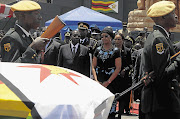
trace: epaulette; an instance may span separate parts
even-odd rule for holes
[[[8,34],[8,35],[13,33],[15,30],[14,28],[10,28],[10,30],[8,30],[8,32],[4,35]]]

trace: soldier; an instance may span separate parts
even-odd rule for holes
[[[144,31],[140,31],[137,38],[135,40],[135,44],[138,43],[140,43],[142,47],[143,47],[146,40],[146,32]]]
[[[145,82],[145,84],[142,90],[141,97],[142,112],[145,113],[145,119],[170,119],[168,118],[175,119],[180,119],[180,90],[179,79],[177,79],[177,76],[180,71],[180,55],[174,57],[175,51],[173,47],[169,32],[170,29],[176,27],[176,25],[178,21],[177,15],[175,13],[175,5],[173,2],[169,1],[159,1],[161,2],[157,2],[150,7],[147,12],[147,16],[152,18],[152,19],[155,23],[154,27],[153,28],[153,32],[149,34],[145,43],[141,59],[142,65],[141,63],[143,74],[150,74],[150,72],[154,72]]]
[[[39,4],[33,1],[21,1],[11,6],[11,8],[14,12],[16,16],[17,20],[15,27],[10,29],[5,35],[2,40],[1,43],[1,49],[2,61],[5,62],[11,62],[30,63],[39,63],[40,61],[38,56],[38,52],[44,49],[46,44],[49,40],[49,39],[42,38],[38,37],[34,40],[32,38],[30,33],[28,32],[32,29],[36,29],[40,24],[40,22],[42,18],[40,14],[40,10],[41,8]]]
[[[125,38],[128,36],[129,36],[129,32],[127,28],[127,23],[125,21],[123,24],[123,29],[119,30],[118,32],[123,34]]]
[[[98,40],[97,41],[101,40],[101,35],[100,34],[101,32],[99,28],[95,25],[94,27],[91,27],[91,38]]]
[[[132,49],[133,48],[134,40],[132,37],[128,36],[126,36],[124,40],[124,45],[128,48]]]
[[[72,31],[68,26],[67,30],[64,35],[65,36],[64,41],[67,45],[68,43],[69,45],[70,41],[71,31]]]
[[[93,54],[94,51],[96,47],[97,41],[94,39],[90,38],[90,36],[89,25],[87,23],[83,22],[79,22],[78,25],[78,29],[80,33],[81,36],[80,43],[81,44],[89,48],[89,52]]]
[[[102,45],[101,35],[101,31],[96,25],[93,27],[91,27],[91,38],[95,39],[97,42],[96,48],[97,47],[98,47]]]

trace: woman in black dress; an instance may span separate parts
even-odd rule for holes
[[[118,48],[114,47],[112,44],[112,40],[114,36],[113,31],[111,27],[107,27],[103,29],[101,33],[101,39],[103,43],[103,45],[97,48],[94,53],[93,60],[92,72],[93,72],[94,79],[105,87],[109,89],[111,92],[115,94],[115,93],[119,92],[118,89],[118,85],[117,80],[120,78],[117,78],[117,76],[121,69],[121,56]]]

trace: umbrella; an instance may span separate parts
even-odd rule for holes
[[[47,119],[106,119],[108,116],[114,97],[114,96],[110,91],[99,84],[93,80],[83,75],[72,70],[60,67],[48,65],[34,64],[14,63],[10,63],[0,62],[0,80],[2,81],[0,84],[0,115],[5,116],[26,118],[30,112],[33,118],[34,119],[40,119],[38,118]]]

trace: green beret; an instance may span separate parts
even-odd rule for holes
[[[12,5],[11,8],[12,11],[33,11],[41,9],[41,6],[37,3],[33,1],[25,0],[23,1],[19,1],[19,2]]]
[[[159,17],[164,16],[172,12],[175,8],[175,4],[171,1],[161,1],[154,3],[148,10],[147,12],[147,16],[150,17]]]

